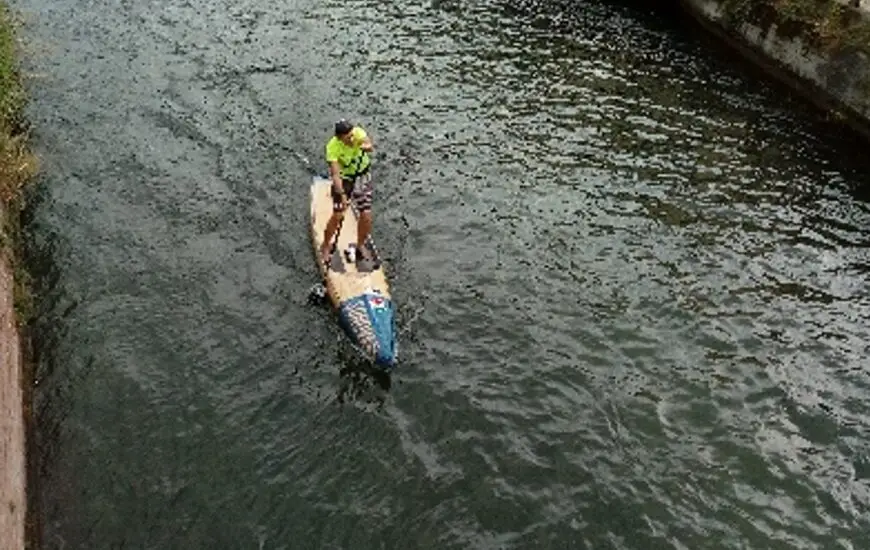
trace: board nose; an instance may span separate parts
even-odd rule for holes
[[[382,335],[382,339],[379,339],[377,351],[375,355],[375,363],[384,368],[390,370],[396,367],[397,365],[396,341],[394,332],[391,330],[389,334]]]
[[[386,369],[390,369],[396,366],[396,337],[395,316],[392,302],[388,297],[378,293],[367,293],[343,302],[340,309],[343,325],[351,337],[376,365]]]
[[[369,307],[370,317],[377,340],[375,358],[375,363],[384,368],[391,369],[396,366],[396,339],[395,312],[391,301],[381,296],[369,296]]]

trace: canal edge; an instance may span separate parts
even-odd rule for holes
[[[37,524],[34,457],[31,451],[34,431],[32,391],[34,379],[33,356],[28,325],[33,313],[30,279],[24,266],[21,227],[21,214],[24,207],[24,189],[36,175],[37,163],[29,148],[29,126],[23,115],[27,100],[19,64],[19,46],[16,32],[20,22],[5,0],[0,2],[0,410],[3,414],[0,435],[0,507],[0,546],[5,550],[33,549],[40,547]]]
[[[789,88],[821,110],[829,121],[847,126],[866,140],[870,140],[870,0],[828,0],[829,9],[821,19],[788,25],[777,11],[775,2],[764,0],[756,3],[752,13],[739,12],[736,7],[746,3],[723,0],[677,0],[682,9],[699,27],[766,74]],[[850,23],[823,36],[815,30],[834,25],[830,21],[849,17]],[[862,32],[858,47],[842,37],[849,33],[857,35]]]

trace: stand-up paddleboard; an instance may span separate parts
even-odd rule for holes
[[[378,366],[388,369],[395,368],[397,350],[394,309],[382,263],[370,236],[367,246],[374,260],[349,261],[348,246],[356,246],[358,214],[349,202],[338,235],[337,242],[327,264],[322,263],[319,251],[323,242],[325,228],[332,212],[331,180],[315,175],[311,188],[311,205],[310,216],[312,243],[329,299],[338,312],[342,326],[355,345]]]

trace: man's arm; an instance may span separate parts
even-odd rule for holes
[[[340,173],[340,166],[338,161],[331,161],[329,164],[330,174],[333,185],[334,190],[339,194],[343,194],[343,188],[342,181]]]
[[[355,140],[359,145],[362,150],[366,152],[371,152],[373,149],[373,143],[370,137],[364,129],[360,127],[355,127],[353,131],[354,133]]]
[[[343,187],[341,177],[341,169],[338,161],[339,155],[335,148],[336,143],[334,139],[332,139],[327,142],[325,149],[325,154],[329,169],[329,174],[332,181],[335,192],[340,194],[343,193]]]

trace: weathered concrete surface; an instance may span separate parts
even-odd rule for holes
[[[4,254],[0,254],[0,550],[19,550],[25,548],[25,522],[27,507],[25,488],[26,484],[24,403],[21,380],[22,374],[22,354],[14,309],[13,276]]]
[[[683,7],[704,26],[726,40],[753,61],[760,65],[774,76],[787,83],[822,108],[841,115],[858,130],[870,137],[870,57],[865,53],[849,47],[824,47],[802,37],[791,36],[774,22],[758,22],[734,20],[727,17],[726,2],[719,0],[679,0]],[[841,0],[841,4],[856,8],[860,17],[870,21],[870,0]]]

